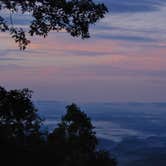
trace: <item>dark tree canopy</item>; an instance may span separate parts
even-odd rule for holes
[[[0,0],[0,10],[9,10],[11,18],[9,23],[0,15],[0,31],[4,32],[9,31],[12,37],[22,50],[26,49],[26,47],[30,42],[26,37],[26,33],[22,28],[18,28],[13,25],[12,16],[13,13],[20,13],[24,14],[29,12],[33,19],[29,26],[28,33],[32,36],[37,35],[46,37],[50,31],[59,31],[64,30],[74,37],[81,37],[82,39],[90,37],[89,28],[90,24],[96,23],[99,19],[103,18],[108,11],[106,7],[103,3],[96,3],[91,0],[25,0],[27,1],[19,0]]]
[[[56,143],[54,139],[58,139],[59,141],[63,141],[63,144],[67,143],[70,148],[68,149],[76,149],[85,152],[91,152],[95,151],[97,143],[97,139],[93,130],[94,128],[89,117],[76,106],[78,105],[73,104],[66,107],[67,111],[65,115],[62,118],[61,123],[58,124],[59,127],[54,130],[52,134],[50,134],[50,139],[54,142]]]
[[[8,142],[20,142],[24,144],[25,143],[31,139],[37,138],[40,134],[40,129],[42,120],[41,119],[37,114],[37,109],[36,109],[31,101],[31,94],[32,92],[27,89],[19,90],[14,90],[8,91],[1,87],[0,88],[0,134],[1,132],[0,143],[1,141]]]
[[[58,125],[58,126],[53,132],[48,135],[48,142],[51,146],[52,147],[56,147],[56,149],[62,153],[63,162],[62,165],[73,166],[93,166],[91,165],[100,166],[115,166],[117,165],[116,160],[112,159],[107,151],[97,150],[97,139],[94,131],[93,130],[94,128],[89,117],[83,112],[78,108],[76,104],[72,104],[66,107],[66,114],[62,117],[61,121]]]
[[[61,121],[53,131],[43,132],[41,127],[42,121],[38,114],[37,115],[37,110],[34,106],[31,100],[31,94],[32,92],[27,89],[19,90],[12,90],[8,91],[0,86],[0,145],[1,163],[5,163],[5,165],[44,165],[42,164],[49,165],[54,164],[57,166],[93,166],[91,165],[100,166],[117,166],[116,160],[112,158],[108,152],[97,149],[97,139],[94,131],[93,130],[94,128],[89,117],[83,112],[74,104],[72,104],[66,107],[67,110],[65,115],[62,117]]]

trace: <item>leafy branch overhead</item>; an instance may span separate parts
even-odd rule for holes
[[[99,19],[103,18],[108,11],[106,7],[103,3],[96,3],[91,0],[28,0],[24,1],[20,0],[0,0],[0,9],[1,11],[5,10],[9,11],[10,15],[10,21],[5,20],[4,16],[0,16],[0,32],[9,32],[14,39],[16,43],[18,43],[20,50],[24,50],[30,42],[27,38],[25,30],[14,26],[12,18],[12,14],[17,13],[21,13],[23,15],[28,13],[33,19],[30,23],[29,27],[28,32],[31,36],[35,36],[34,35],[46,37],[50,31],[59,31],[64,30],[74,37],[80,37],[83,39],[91,37],[89,33],[89,28],[90,24],[96,23]]]

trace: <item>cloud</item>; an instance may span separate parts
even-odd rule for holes
[[[166,66],[166,60],[165,56],[166,50],[166,24],[165,20],[166,16],[166,6],[162,0],[103,0],[110,8],[111,12],[91,29],[91,39],[83,40],[73,38],[65,33],[61,33],[51,32],[47,39],[33,38],[30,46],[26,51],[21,52],[11,38],[7,37],[6,33],[0,35],[0,82],[11,87],[15,86],[20,87],[28,87],[36,92],[38,99],[45,98],[60,98],[68,100],[73,96],[74,99],[91,100],[101,101],[113,99],[117,101],[135,99],[149,101],[154,98],[163,101],[166,97],[164,89],[166,89]],[[29,19],[28,16],[23,17],[22,15],[16,16],[15,14],[14,19],[15,24],[25,26]],[[89,96],[86,95],[88,91]]]
[[[99,34],[97,35],[96,36],[96,37],[104,39],[117,40],[122,40],[134,42],[155,42],[158,40],[148,37],[139,36],[135,36],[129,35],[131,36],[124,35],[120,35],[106,34]]]
[[[166,3],[165,2],[164,0],[96,0],[104,3],[105,3],[108,8],[109,8],[112,13],[128,13],[145,12],[150,12],[160,10],[160,6],[161,6]]]
[[[115,14],[112,10],[109,15],[107,15],[103,20],[102,19],[100,24],[95,27],[95,32],[93,29],[92,32],[92,37],[94,36],[98,38],[110,40],[116,40],[124,42],[134,42],[145,43],[145,45],[148,43],[153,45],[159,43],[157,42],[164,43],[165,43],[166,39],[165,35],[166,31],[165,29],[166,25],[165,19],[166,15],[166,2],[165,2],[161,0],[158,1],[154,0],[128,0],[124,1],[120,0],[109,0],[111,1],[104,0],[103,2],[109,3],[114,8],[117,4],[122,5],[124,10],[126,10],[126,12],[125,13],[115,12]],[[139,9],[139,5],[147,6],[151,7],[157,7],[157,10],[154,12],[151,12],[155,10],[147,10],[146,12],[141,9],[145,8],[141,8]],[[137,6],[139,10],[137,10],[136,11],[134,6]],[[125,6],[129,7],[125,9]],[[131,8],[133,10],[128,10]],[[116,9],[120,9],[120,7]]]

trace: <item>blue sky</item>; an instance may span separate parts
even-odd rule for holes
[[[117,101],[126,102],[130,101],[149,102],[154,101],[161,102],[166,101],[166,20],[166,2],[162,0],[100,0],[100,2],[104,2],[108,7],[110,11],[105,18],[91,27],[91,39],[84,40],[73,38],[64,32],[57,33],[53,31],[46,39],[38,38],[33,38],[30,46],[25,52],[20,52],[15,44],[6,33],[0,33],[0,84],[10,89],[15,88],[22,88],[26,87],[34,90],[34,100],[61,100],[78,102],[106,102]],[[27,27],[27,23],[32,19],[28,16],[14,15],[14,22],[20,26]],[[7,12],[4,17],[8,17]]]

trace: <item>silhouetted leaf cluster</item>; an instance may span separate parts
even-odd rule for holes
[[[99,19],[103,18],[108,11],[106,7],[103,3],[94,3],[93,0],[28,0],[24,1],[20,0],[0,0],[0,10],[8,10],[10,13],[10,24],[0,15],[0,29],[2,32],[9,31],[16,42],[18,42],[20,49],[24,50],[30,41],[26,39],[25,32],[20,28],[15,28],[13,24],[12,15],[14,13],[21,13],[23,14],[28,13],[32,16],[33,20],[30,24],[28,33],[32,36],[37,35],[46,37],[50,31],[59,31],[64,30],[74,37],[81,37],[82,39],[90,37],[89,28],[90,24],[96,23]]]
[[[52,132],[42,132],[42,119],[38,116],[37,111],[31,101],[31,94],[32,92],[27,89],[19,90],[14,90],[8,91],[0,86],[0,145],[1,163],[3,162],[7,165],[12,163],[12,165],[37,165],[42,164],[49,165],[53,163],[57,166],[93,166],[91,165],[100,166],[116,166],[116,160],[110,157],[110,155],[107,151],[97,150],[97,139],[94,131],[93,130],[94,128],[89,117],[77,107],[77,105],[73,104],[66,107],[67,111],[65,115],[62,117],[61,121],[57,126]]]
[[[27,89],[19,90],[14,90],[8,91],[1,87],[0,88],[0,128],[1,136],[0,140],[6,142],[13,142],[17,143],[18,142],[23,144],[27,144],[30,139],[36,137],[34,136],[39,136],[41,123],[42,121],[40,117],[38,116],[37,111],[33,105],[30,99],[31,99],[31,94],[32,92]]]

